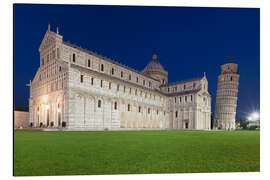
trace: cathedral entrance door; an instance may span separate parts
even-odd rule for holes
[[[58,127],[61,127],[61,112],[58,112]]]
[[[185,123],[185,128],[188,129],[188,122]]]
[[[47,110],[47,128],[49,125],[50,118],[49,115],[49,110]]]
[[[183,123],[184,129],[188,129],[189,124],[189,120],[184,120]]]

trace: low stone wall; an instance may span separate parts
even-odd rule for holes
[[[24,111],[20,111],[16,110],[14,112],[14,127],[15,129],[26,128],[29,126],[29,112]]]

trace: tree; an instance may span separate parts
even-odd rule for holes
[[[244,128],[242,129],[247,129],[247,126],[249,123],[247,119],[248,118],[242,117],[241,117],[239,121],[240,123],[240,127]]]

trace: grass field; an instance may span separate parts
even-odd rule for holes
[[[137,174],[168,173],[187,173],[210,172],[235,172],[260,171],[260,131],[185,131],[167,130],[169,131],[97,131],[71,132],[63,131],[53,132],[31,131],[15,131],[14,138],[14,176],[61,175],[114,174]]]

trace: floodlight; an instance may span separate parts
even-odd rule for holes
[[[259,113],[258,112],[254,112],[252,115],[252,119],[255,120],[257,120],[259,117]]]

